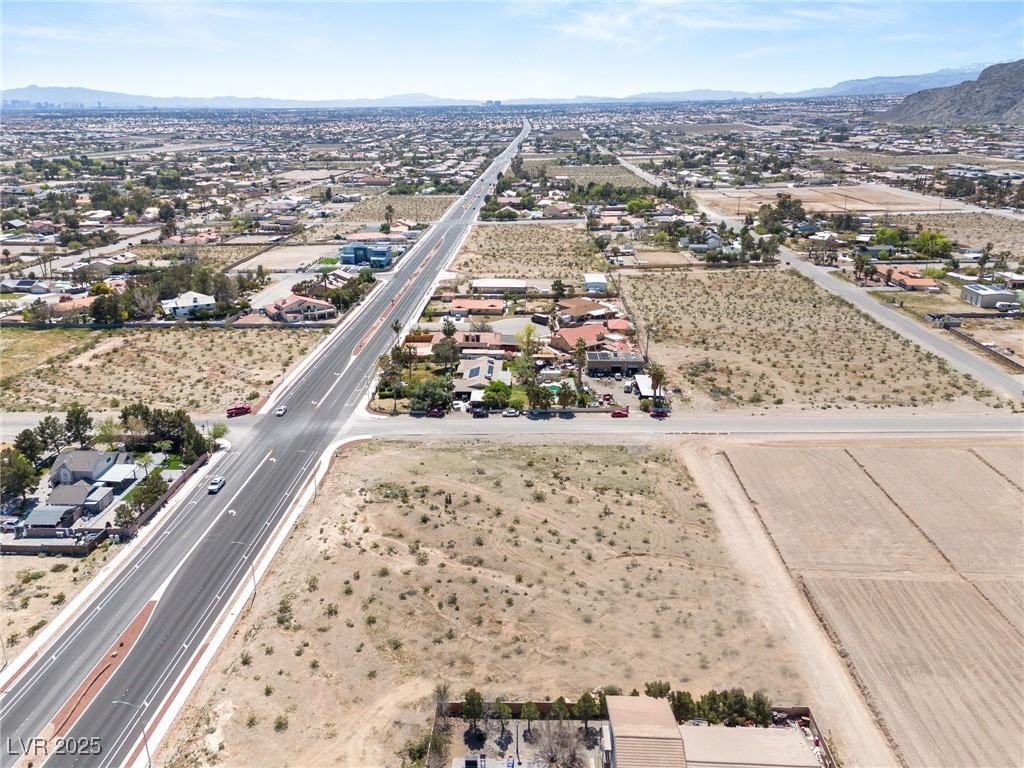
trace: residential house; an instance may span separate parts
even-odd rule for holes
[[[127,468],[129,479],[133,479],[136,468],[132,455],[124,452],[100,451],[85,449],[67,449],[57,456],[49,474],[49,482],[53,485],[63,484],[70,485],[83,480],[89,483],[107,482],[107,474],[112,472],[116,467]],[[112,473],[109,478],[122,478],[123,472],[119,470]]]
[[[337,309],[330,302],[318,299],[290,294],[290,295],[265,306],[264,311],[268,318],[290,324],[301,322],[308,322],[328,320],[337,317]]]
[[[113,487],[100,483],[90,483],[83,479],[69,485],[57,485],[50,493],[47,499],[47,505],[61,507],[82,507],[87,513],[94,514],[101,511],[110,505],[113,500]]]
[[[900,266],[893,269],[891,279],[891,283],[905,290],[910,291],[937,289],[939,284],[933,279],[922,276],[920,272],[911,267]]]
[[[561,328],[552,336],[550,344],[552,348],[567,354],[574,352],[578,341],[582,339],[588,351],[601,348],[606,335],[607,328],[601,323],[596,323],[570,328]]]
[[[457,371],[457,377],[454,381],[454,395],[457,399],[474,401],[482,399],[483,391],[492,381],[500,381],[510,386],[512,382],[512,376],[511,371],[503,370],[503,360],[485,356],[481,356],[461,361]]]
[[[173,315],[178,318],[186,318],[198,311],[212,311],[216,305],[215,297],[192,291],[188,291],[173,299],[160,301],[163,314],[168,315]]]
[[[559,201],[550,204],[543,209],[543,214],[545,218],[563,219],[567,218],[571,218],[575,216],[575,206],[569,202]]]
[[[471,286],[471,293],[497,296],[501,296],[507,293],[521,295],[533,290],[524,280],[514,279],[481,279],[472,281]]]
[[[560,318],[565,322],[577,323],[592,319],[602,319],[614,315],[614,311],[604,304],[581,297],[558,300],[556,304]]]
[[[505,302],[500,299],[452,299],[450,306],[450,314],[458,316],[465,315],[503,315]]]

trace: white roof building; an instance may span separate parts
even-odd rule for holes
[[[194,311],[211,310],[216,306],[215,297],[192,291],[188,291],[173,299],[160,301],[163,314],[172,314],[178,317],[186,317]]]

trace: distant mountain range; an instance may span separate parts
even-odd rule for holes
[[[901,103],[882,115],[883,120],[900,124],[955,125],[1006,123],[1024,126],[1024,59],[1018,61],[990,66],[981,72],[976,80],[947,87],[925,90],[911,94]]]
[[[96,90],[74,87],[29,86],[0,91],[0,98],[11,107],[42,105],[79,105],[83,108],[155,108],[170,109],[193,108],[225,109],[272,108],[276,109],[477,106],[489,103],[477,100],[443,98],[416,93],[374,98],[319,100],[300,100],[229,96],[213,97],[157,97]],[[502,101],[507,105],[647,103],[726,101],[745,99],[804,98],[912,93],[925,89],[955,85],[975,78],[988,65],[977,64],[918,75],[882,77],[845,81],[830,87],[789,93],[704,90],[640,93],[624,97],[578,96],[570,98],[527,98]]]

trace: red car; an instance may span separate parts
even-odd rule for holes
[[[628,410],[619,409],[613,410],[610,414],[612,418],[628,418],[629,414]]]
[[[429,409],[426,414],[428,416],[426,417],[441,418],[445,415],[444,411],[440,409],[435,408],[433,409]]]
[[[661,419],[669,417],[669,411],[663,408],[653,408],[650,412],[650,416],[654,418]]]

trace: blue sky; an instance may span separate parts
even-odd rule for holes
[[[159,96],[258,96],[307,99],[370,97],[417,92],[452,98],[570,97],[580,94],[610,96],[698,88],[789,91],[830,85],[841,80],[879,75],[915,74],[974,63],[1024,57],[1024,5],[1020,2],[886,2],[813,0],[809,2],[687,2],[624,0],[586,2],[467,0],[460,2],[52,2],[3,0],[0,62],[3,88],[36,85],[74,86]]]

